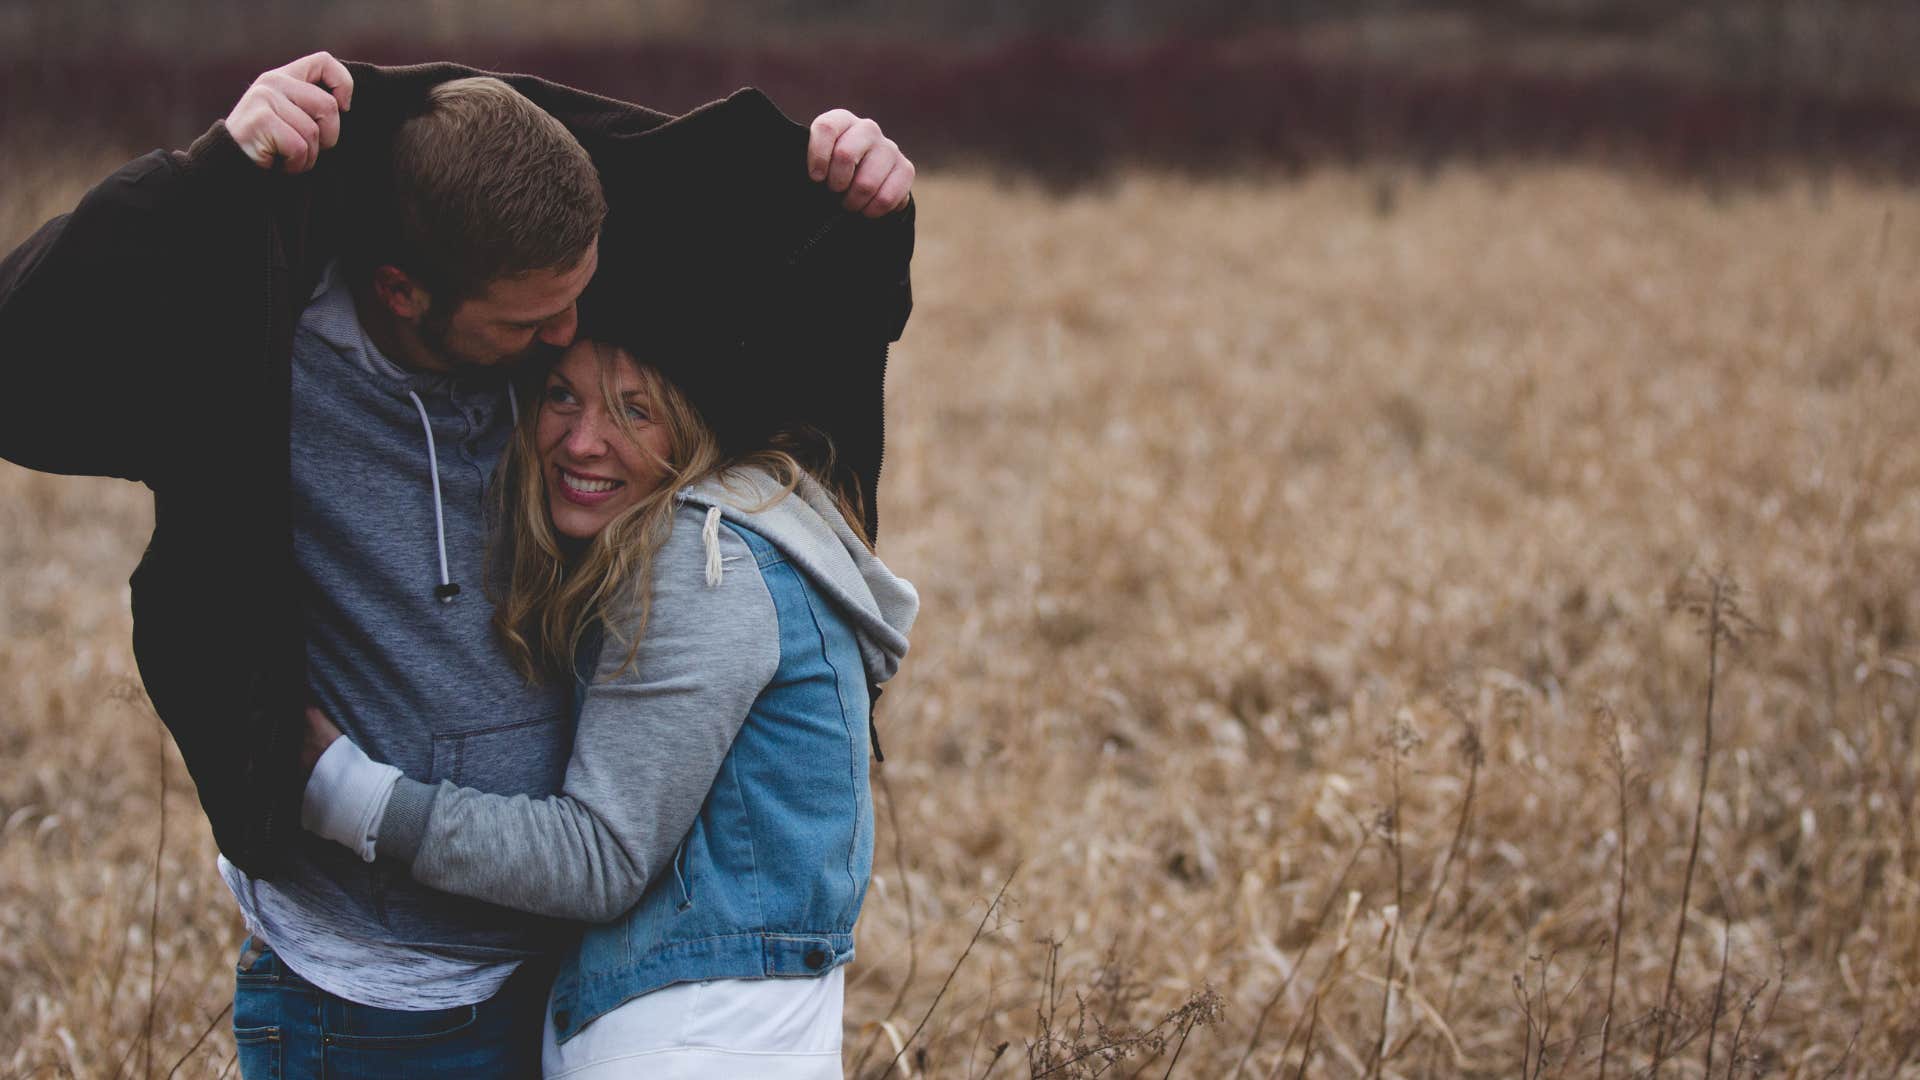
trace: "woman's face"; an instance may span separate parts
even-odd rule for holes
[[[609,412],[602,386],[601,347],[582,339],[569,348],[547,377],[536,428],[536,441],[551,519],[558,534],[575,539],[591,539],[615,517],[658,488],[666,477],[665,460],[670,447],[669,431],[652,416],[653,403],[634,361],[624,352],[617,353],[613,375],[615,392],[630,428]]]

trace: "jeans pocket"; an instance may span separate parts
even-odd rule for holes
[[[349,1048],[372,1049],[408,1047],[454,1037],[471,1028],[478,1018],[479,1006],[469,1005],[440,1010],[414,1011],[371,1009],[357,1010],[351,1021],[351,1031],[335,1030],[328,1033],[329,1045]]]
[[[243,1080],[280,1080],[282,1075],[281,1032],[279,1026],[258,1026],[246,1028],[236,1027],[234,1031],[239,1071]]]
[[[249,936],[243,943],[235,965],[236,980],[241,984],[270,982],[276,979],[278,974],[278,963],[274,952],[256,937]]]
[[[239,1070],[243,1080],[279,1080],[283,1071],[281,1013],[278,960],[269,949],[250,936],[243,945],[236,966],[236,985],[232,1013],[232,1019]]]

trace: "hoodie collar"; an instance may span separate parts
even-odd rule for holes
[[[854,535],[825,489],[810,477],[803,477],[791,497],[781,497],[781,486],[762,469],[743,469],[693,485],[679,496],[683,502],[708,509],[710,522],[715,515],[753,532],[774,546],[854,622],[869,679],[878,684],[892,677],[908,649],[907,635],[917,614],[920,599],[911,583],[896,575]]]
[[[387,357],[373,341],[365,329],[338,259],[327,265],[302,317],[302,323],[343,359],[380,382],[405,384],[399,389],[436,390],[449,380],[443,375],[408,371]]]

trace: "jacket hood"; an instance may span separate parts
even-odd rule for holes
[[[685,390],[729,451],[751,449],[777,430],[805,427],[823,432],[834,442],[837,484],[858,491],[869,510],[868,535],[877,535],[877,489],[884,447],[883,389],[888,342],[899,338],[911,308],[912,207],[876,222],[843,209],[840,196],[806,174],[807,127],[785,116],[761,91],[747,88],[678,117],[525,75],[497,74],[445,63],[391,68],[349,63],[355,82],[353,106],[343,117],[340,141],[310,174],[286,179],[311,186],[307,288],[328,259],[327,238],[359,237],[376,249],[367,230],[388,227],[370,208],[391,205],[390,144],[401,123],[422,108],[433,85],[458,78],[492,74],[564,123],[594,159],[608,206],[597,272],[581,302],[582,333],[623,346]],[[746,382],[764,391],[748,396],[736,392]]]
[[[908,649],[908,634],[917,614],[920,599],[911,583],[895,574],[856,537],[823,487],[811,478],[803,478],[791,497],[781,497],[781,488],[764,470],[744,469],[694,485],[679,496],[684,503],[707,509],[708,576],[711,584],[725,571],[718,558],[717,521],[729,520],[765,538],[854,622],[869,679],[877,685],[894,676]]]
[[[595,162],[608,203],[597,282],[649,287],[695,300],[704,315],[720,311],[708,277],[723,265],[736,292],[742,278],[798,248],[837,216],[838,197],[805,175],[806,128],[785,116],[761,91],[747,88],[678,116],[582,91],[532,76],[487,72],[445,62],[391,68],[349,63],[355,82],[353,108],[343,115],[339,144],[325,153],[309,176],[319,209],[338,215],[336,238],[356,235],[356,224],[371,221],[391,186],[391,141],[401,125],[424,108],[432,87],[461,77],[488,76],[505,82],[565,125]]]

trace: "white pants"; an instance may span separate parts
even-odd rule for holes
[[[842,1075],[841,1052],[845,968],[839,967],[819,978],[722,979],[672,985],[629,1001],[594,1020],[564,1044],[557,1044],[550,1004],[543,1042],[543,1074],[552,1080],[598,1080],[642,1076],[655,1080],[708,1080],[717,1076],[762,1080],[838,1080]]]

